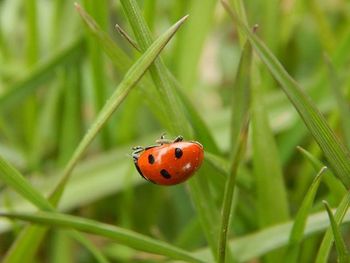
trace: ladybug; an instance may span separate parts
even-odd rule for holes
[[[165,139],[163,134],[160,139],[156,141],[157,145],[145,147],[137,146],[133,148],[134,152],[132,154],[133,160],[137,170],[143,178],[155,184],[162,185],[173,185],[178,184],[186,180],[198,170],[202,163],[204,155],[203,146],[199,143],[195,141],[183,141],[183,137],[179,136],[172,140]]]

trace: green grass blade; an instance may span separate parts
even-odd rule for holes
[[[341,235],[341,232],[339,226],[335,220],[333,213],[329,205],[326,201],[323,201],[324,204],[329,217],[330,223],[331,223],[331,227],[333,234],[335,242],[336,249],[338,254],[338,262],[341,263],[345,263],[350,262],[350,256],[345,244],[345,243]]]
[[[219,229],[218,250],[217,254],[218,258],[218,262],[225,262],[226,256],[226,250],[228,235],[229,223],[232,216],[232,203],[238,167],[243,156],[248,136],[250,96],[250,84],[249,77],[251,74],[251,70],[252,52],[250,44],[247,42],[243,50],[240,62],[234,87],[232,93],[232,102],[231,131],[231,148],[234,153],[231,157],[232,159],[229,175],[226,181],[222,206],[221,211],[221,224]]]
[[[112,239],[112,240],[139,250],[166,256],[173,259],[183,260],[187,262],[204,262],[204,261],[191,255],[190,253],[186,251],[161,241],[156,240],[129,230],[83,218],[67,215],[55,213],[40,212],[34,215],[18,213],[0,214],[2,216],[32,222],[32,223],[43,224],[50,226],[69,228],[88,233],[94,234]]]
[[[328,259],[331,248],[334,240],[333,235],[332,229],[333,228],[329,227],[326,232],[323,239],[321,244],[319,247],[318,253],[315,262],[318,263],[324,263],[328,262]],[[346,213],[349,207],[350,203],[350,192],[348,192],[343,198],[337,209],[335,214],[334,217],[336,224],[340,225],[346,215]]]
[[[190,137],[192,131],[184,113],[182,104],[180,104],[173,91],[172,82],[167,73],[167,69],[159,57],[150,68],[150,73],[154,83],[162,99],[163,104],[168,106],[164,108],[168,116],[171,116],[172,119],[176,119],[178,121],[171,121],[170,125],[173,133],[177,134],[181,133],[184,137]],[[137,41],[142,51],[144,51],[151,45],[152,41],[151,33],[142,15],[140,8],[135,0],[121,0],[122,7],[134,32]],[[170,107],[167,105],[173,105]]]
[[[42,194],[33,187],[15,168],[0,156],[0,178],[3,182],[17,191],[21,195],[29,201],[40,209],[45,210],[52,210],[53,208],[42,195]]]
[[[302,118],[305,124],[314,138],[318,143],[336,176],[341,180],[344,185],[348,188],[350,187],[350,163],[349,159],[350,153],[338,139],[327,123],[323,116],[314,105],[310,99],[302,90],[299,86],[286,71],[277,59],[259,38],[254,34],[250,30],[239,18],[226,2],[222,1],[225,7],[228,11],[231,17],[238,26],[247,36],[253,47],[275,78],[281,85],[281,87]]]
[[[346,189],[345,189],[343,184],[338,180],[336,178],[333,174],[329,169],[327,169],[324,174],[326,175],[323,178],[323,179],[332,193],[333,195],[337,197],[337,200],[341,200],[346,193]],[[302,148],[302,147],[298,146],[297,148],[302,154],[311,164],[316,172],[321,169],[325,165],[321,162],[314,156],[309,152]]]
[[[4,111],[4,110],[17,105],[25,98],[29,95],[33,93],[43,82],[54,75],[54,69],[59,66],[65,65],[73,60],[83,52],[84,48],[83,40],[80,36],[67,46],[58,51],[51,56],[46,60],[40,63],[36,66],[27,74],[21,79],[11,85],[7,89],[7,91],[0,96],[0,111]]]
[[[288,247],[286,253],[285,258],[285,262],[298,262],[298,258],[300,249],[300,244],[304,236],[304,233],[306,221],[311,208],[323,174],[328,169],[325,167],[323,167],[314,179],[299,209],[295,218],[293,226],[290,234]]]

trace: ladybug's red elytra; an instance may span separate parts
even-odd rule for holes
[[[147,180],[155,184],[164,185],[173,185],[178,184],[186,180],[194,174],[198,170],[202,163],[204,156],[203,146],[199,143],[195,141],[183,141],[183,137],[179,136],[174,140],[165,140],[163,135],[162,137],[156,141],[157,145],[145,147],[137,146],[133,148],[134,152],[132,154],[135,166],[142,177]]]

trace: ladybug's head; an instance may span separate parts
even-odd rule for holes
[[[132,147],[133,153],[132,151],[132,156],[134,160],[135,163],[138,160],[140,153],[144,151],[145,150],[144,147],[140,146],[134,146],[136,147]]]

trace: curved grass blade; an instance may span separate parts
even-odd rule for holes
[[[324,263],[328,262],[328,259],[331,248],[334,240],[333,236],[332,229],[331,227],[328,227],[321,244],[315,261],[317,263]],[[334,216],[335,222],[339,225],[343,220],[346,215],[347,217],[347,211],[349,207],[350,203],[350,192],[348,192],[343,198],[341,202],[338,207]]]
[[[338,255],[338,262],[341,263],[345,263],[350,262],[350,256],[345,244],[345,243],[341,235],[340,229],[339,226],[335,220],[333,213],[329,205],[326,201],[323,201],[324,204],[328,214],[332,229],[335,242],[336,248]]]
[[[292,229],[290,233],[288,246],[284,260],[291,263],[294,262],[298,262],[298,257],[300,248],[300,244],[304,236],[305,227],[307,218],[311,208],[323,174],[324,174],[328,167],[323,167],[316,176],[313,181],[296,215]]]
[[[188,252],[164,242],[156,240],[129,230],[87,219],[74,216],[67,215],[56,213],[40,212],[36,214],[12,213],[5,214],[0,212],[0,216],[6,217],[14,219],[18,219],[38,224],[42,224],[50,226],[69,228],[84,232],[106,237],[125,245],[142,251],[166,256],[173,259],[183,260],[187,262],[204,262],[204,261],[192,255]]]
[[[295,81],[286,71],[277,59],[259,38],[253,34],[226,2],[222,0],[224,6],[233,20],[246,35],[257,53],[275,78],[281,85],[281,87],[298,112],[312,135],[322,150],[326,158],[335,174],[348,189],[350,186],[350,153],[338,139],[331,129],[323,116],[314,105],[310,98],[306,95]]]
[[[238,69],[235,85],[232,92],[232,101],[231,132],[231,148],[234,153],[231,157],[232,159],[229,175],[226,181],[222,206],[221,211],[221,224],[219,229],[218,250],[217,255],[219,263],[225,262],[227,245],[228,233],[230,219],[232,216],[232,204],[237,172],[241,160],[244,154],[245,147],[247,142],[249,122],[250,90],[250,79],[252,56],[252,52],[250,44],[247,42],[244,47]],[[227,256],[232,256],[230,252]]]
[[[17,191],[18,193],[40,209],[49,211],[53,211],[53,207],[42,195],[42,194],[33,187],[16,169],[0,156],[0,178],[3,182]]]
[[[338,180],[336,178],[333,174],[329,169],[327,169],[324,174],[326,175],[322,178],[327,185],[331,191],[334,196],[340,201],[346,193],[346,189],[345,189],[343,184]],[[324,165],[314,156],[309,152],[303,148],[299,146],[296,147],[311,164],[316,172],[324,167]]]

